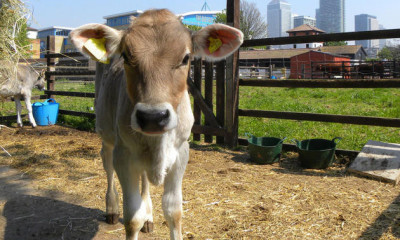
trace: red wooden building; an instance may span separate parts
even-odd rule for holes
[[[317,51],[312,50],[295,56],[290,58],[290,69],[291,71],[290,78],[294,79],[305,78],[309,79],[316,78],[336,78],[340,77],[347,78],[348,74],[350,71],[350,58],[345,56],[338,55]]]

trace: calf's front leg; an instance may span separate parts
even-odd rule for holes
[[[182,238],[182,181],[184,173],[189,157],[189,146],[187,142],[184,142],[179,151],[179,156],[176,162],[170,171],[167,175],[165,179],[164,186],[164,192],[162,200],[162,204],[164,215],[170,229],[170,239],[177,240],[181,240]]]
[[[138,169],[133,166],[133,162],[129,150],[121,146],[116,145],[113,152],[114,162],[114,168],[116,172],[120,182],[122,188],[123,194],[123,212],[124,224],[126,232],[126,240],[137,240],[139,235],[140,230],[143,226],[146,220],[147,220],[146,205],[142,199],[140,192],[140,179],[141,173]]]
[[[22,108],[20,100],[21,100],[21,96],[14,96],[15,105],[16,107],[17,119],[17,123],[19,127],[23,127],[22,119],[21,118],[21,114]]]

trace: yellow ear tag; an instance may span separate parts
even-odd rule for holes
[[[212,53],[218,50],[222,45],[222,41],[218,38],[209,37],[209,39],[208,39],[210,43],[209,48],[209,52]]]
[[[107,52],[105,46],[105,38],[98,39],[94,38],[89,38],[85,43],[83,47],[86,49],[91,56],[93,60],[98,61],[102,63],[108,64],[109,62],[109,60],[107,56]]]

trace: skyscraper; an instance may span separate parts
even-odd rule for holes
[[[292,28],[292,20],[291,5],[287,1],[283,0],[272,0],[267,7],[267,13],[268,33],[268,37],[281,37],[288,36],[288,33],[286,31]]]
[[[345,0],[320,0],[320,4],[319,9],[316,10],[317,23],[317,27],[323,30],[328,33],[332,33],[343,32],[345,31]]]
[[[307,24],[311,26],[316,26],[316,19],[311,17],[305,16],[296,16],[294,17],[293,18],[293,28],[295,28],[304,24]]]
[[[358,14],[360,15],[355,15],[355,31],[366,31],[379,30],[380,28],[377,18],[374,16],[366,14]],[[371,57],[375,57],[379,48],[380,43],[379,40],[374,39],[376,40],[359,40],[355,41],[356,45],[362,45],[366,50],[370,58]]]

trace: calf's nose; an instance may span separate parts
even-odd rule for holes
[[[154,133],[160,132],[164,131],[164,127],[168,124],[170,117],[170,115],[169,110],[165,109],[167,110],[137,110],[136,114],[137,122],[139,126],[142,130],[143,132]]]

